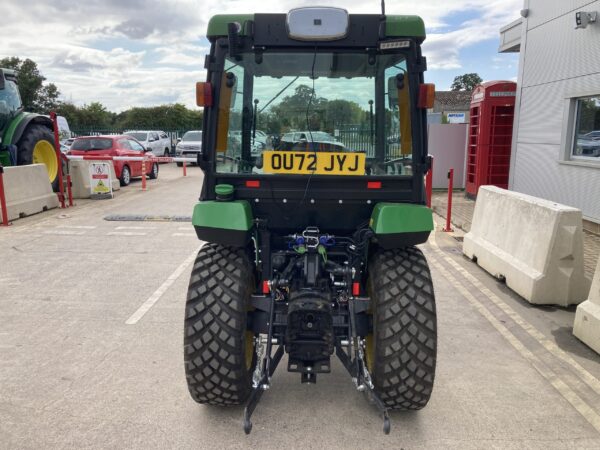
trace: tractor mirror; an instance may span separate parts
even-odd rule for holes
[[[405,84],[404,82],[405,78],[405,74],[403,73],[398,73],[396,76],[396,83],[397,89],[401,90],[404,89]]]
[[[434,107],[435,95],[435,84],[420,84],[419,89],[418,108],[423,109],[430,109]]]
[[[212,87],[211,83],[207,82],[196,82],[196,100],[197,106],[202,107],[211,107],[213,102],[212,95]]]
[[[232,72],[227,72],[225,75],[225,84],[227,88],[231,89],[230,107],[232,110],[235,106],[237,93],[237,76]]]

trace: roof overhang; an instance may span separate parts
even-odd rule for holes
[[[500,40],[499,53],[515,53],[520,51],[521,41],[521,35],[522,19],[519,19],[500,29]]]

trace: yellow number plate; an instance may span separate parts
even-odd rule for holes
[[[333,175],[365,175],[366,153],[334,152],[278,151],[263,151],[263,172],[268,173],[302,174]]]

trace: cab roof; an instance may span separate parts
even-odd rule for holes
[[[12,69],[2,68],[0,68],[0,74],[3,74],[5,77],[13,79],[16,79],[16,71]]]
[[[426,36],[424,23],[421,17],[414,15],[386,15],[386,37],[415,37],[424,40]],[[223,14],[213,16],[210,20],[208,25],[207,36],[209,39],[223,36],[227,36],[227,23],[239,22],[243,26],[240,34],[244,35],[247,32],[244,23],[255,20],[255,14]],[[351,23],[360,19],[370,17],[380,17],[380,15],[370,14],[350,14],[349,17]]]

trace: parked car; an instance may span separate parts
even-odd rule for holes
[[[267,146],[267,135],[263,132],[259,130],[256,130],[256,137],[252,140],[251,149],[251,153],[254,155],[261,153]],[[231,131],[229,138],[234,140],[237,142],[241,143],[242,135],[241,131]]]
[[[61,144],[68,148],[70,148],[70,147],[76,138],[68,138],[61,142]]]
[[[176,147],[175,153],[177,157],[192,157],[197,158],[198,154],[202,152],[202,131],[198,130],[193,130],[185,133],[182,138],[178,143]],[[178,161],[177,165],[182,167],[183,163],[179,162]]]
[[[151,151],[135,139],[128,135],[120,135],[112,136],[93,136],[77,138],[73,143],[69,151],[70,155],[139,157]],[[122,186],[127,186],[133,177],[138,177],[142,176],[142,161],[113,161],[116,175],[119,179]],[[157,179],[159,170],[157,162],[146,165],[147,176],[152,179]]]
[[[123,134],[133,137],[138,141],[146,148],[151,149],[152,153],[157,156],[164,156],[168,157],[170,153],[171,143],[170,137],[163,131],[128,131]]]
[[[346,148],[343,143],[336,140],[336,138],[325,132],[319,131],[299,131],[284,134],[281,138],[280,143],[278,148],[281,150],[302,150],[306,149],[314,143],[314,146],[318,149],[326,151],[344,151]]]
[[[592,131],[583,135],[582,137],[588,139],[596,140],[600,140],[600,131]]]
[[[595,157],[600,157],[600,139],[591,137],[588,137],[588,135],[582,135],[577,140],[577,145],[574,154],[578,156]]]

